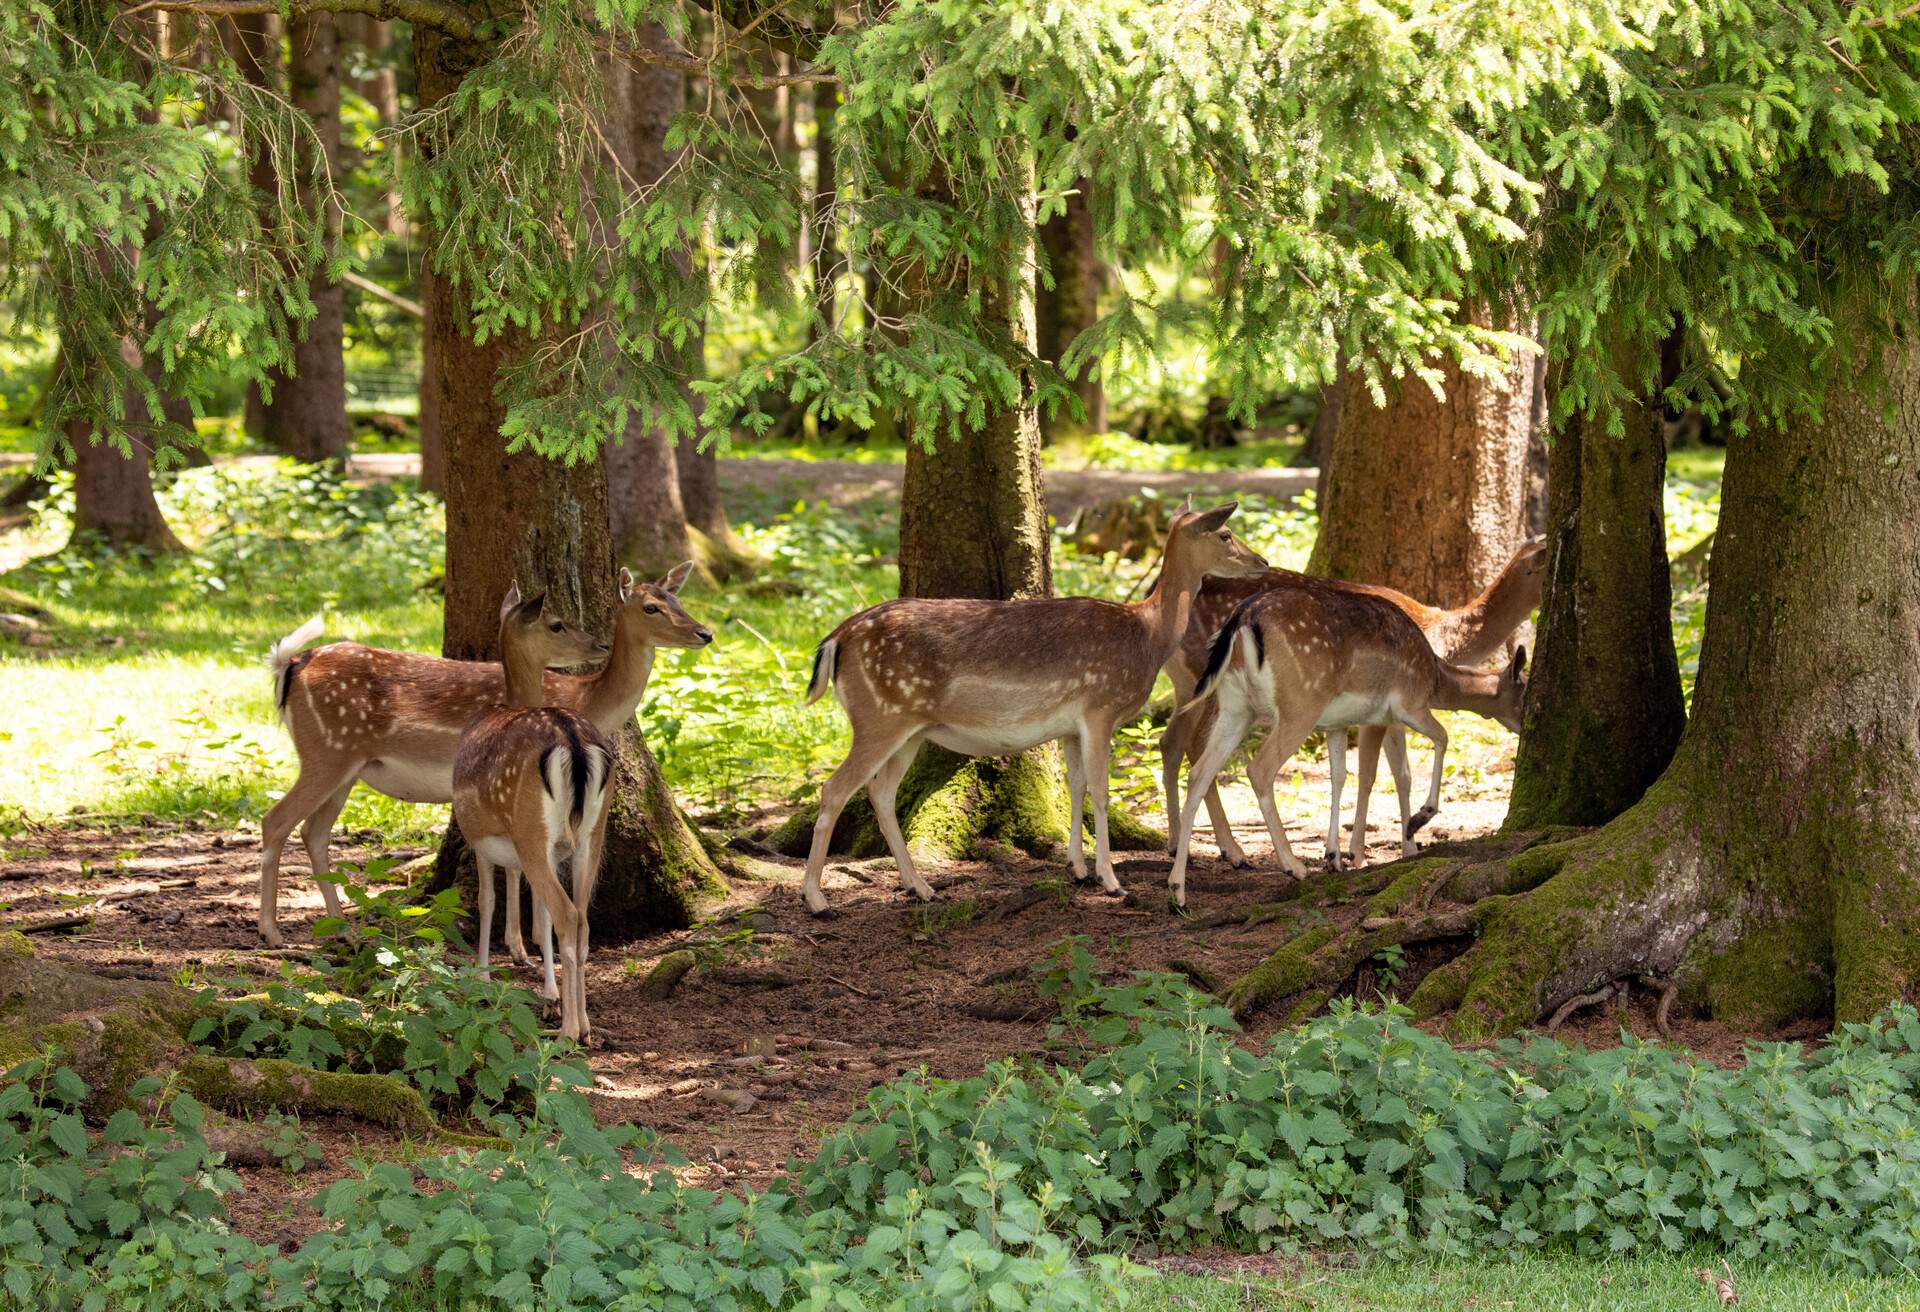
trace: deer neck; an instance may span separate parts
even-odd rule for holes
[[[1537,603],[1522,585],[1518,571],[1508,567],[1482,592],[1465,606],[1447,613],[1443,646],[1446,659],[1462,665],[1477,665],[1495,654],[1507,638],[1527,617]]]
[[[533,708],[543,705],[545,700],[544,678],[545,672],[539,662],[528,659],[515,643],[508,643],[503,646],[502,661],[505,677],[508,703],[514,707]]]
[[[629,638],[623,633],[617,633],[613,650],[605,667],[596,674],[587,676],[582,712],[594,723],[610,734],[631,719],[644,696],[655,657],[655,646],[641,638]]]
[[[1143,623],[1149,644],[1158,658],[1158,663],[1163,666],[1178,648],[1191,617],[1193,602],[1205,577],[1185,558],[1169,557],[1164,563],[1155,587],[1146,598],[1135,606],[1135,613]]]

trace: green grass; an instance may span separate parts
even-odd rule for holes
[[[1128,1312],[1245,1312],[1286,1309],[1311,1312],[1431,1312],[1437,1309],[1515,1310],[1521,1312],[1708,1312],[1722,1307],[1716,1288],[1699,1279],[1695,1270],[1708,1265],[1720,1272],[1719,1259],[1642,1258],[1607,1261],[1530,1254],[1526,1256],[1404,1262],[1366,1262],[1354,1268],[1310,1262],[1286,1277],[1147,1274],[1133,1280]],[[1908,1279],[1856,1277],[1794,1266],[1735,1267],[1732,1278],[1741,1308],[1754,1312],[1841,1312],[1920,1308],[1920,1284]]]

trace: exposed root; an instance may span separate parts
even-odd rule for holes
[[[1571,998],[1557,1008],[1545,1026],[1545,1033],[1554,1034],[1573,1013],[1585,1007],[1601,1004],[1615,995],[1615,985],[1609,984],[1597,990]]]
[[[1678,993],[1679,985],[1678,980],[1664,980],[1650,976],[1641,976],[1641,982],[1647,986],[1661,990],[1655,1018],[1656,1029],[1663,1039],[1673,1038],[1669,1019],[1671,1007]]]

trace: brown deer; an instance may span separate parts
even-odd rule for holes
[[[1248,773],[1282,867],[1297,879],[1307,874],[1289,844],[1277,810],[1273,788],[1281,768],[1316,728],[1330,731],[1362,725],[1401,725],[1429,738],[1435,751],[1427,800],[1412,822],[1416,830],[1437,812],[1448,736],[1433,709],[1466,709],[1488,716],[1518,733],[1525,690],[1525,650],[1520,648],[1504,672],[1486,674],[1450,664],[1436,656],[1424,633],[1400,607],[1382,596],[1340,584],[1304,578],[1299,584],[1257,594],[1238,605],[1215,638],[1187,713],[1203,712],[1202,741],[1191,770],[1168,883],[1175,905],[1185,905],[1185,876],[1194,817],[1222,765],[1258,718],[1272,726]]]
[[[1169,528],[1160,578],[1144,601],[1128,605],[1088,597],[1015,600],[897,599],[860,612],[837,627],[816,651],[807,702],[834,689],[853,727],[852,749],[824,786],[802,889],[808,908],[818,916],[828,911],[819,883],[834,825],[847,802],[863,784],[908,892],[930,902],[936,895],[915,870],[895,813],[895,792],[922,743],[931,742],[971,757],[1013,754],[1055,739],[1064,740],[1070,794],[1069,863],[1076,881],[1086,879],[1081,832],[1083,796],[1091,785],[1098,879],[1106,893],[1123,896],[1108,851],[1107,792],[1111,741],[1117,726],[1138,712],[1187,626],[1192,599],[1205,576],[1254,574],[1267,566],[1224,526],[1237,506],[1231,503],[1203,513],[1178,515]]]
[[[475,855],[478,875],[479,963],[488,964],[495,868],[526,874],[541,912],[537,925],[545,953],[545,996],[561,1000],[561,1032],[580,1043],[591,1037],[585,1002],[584,972],[588,948],[587,917],[603,845],[615,756],[612,740],[582,714],[543,703],[548,666],[575,664],[606,652],[608,645],[558,619],[544,608],[544,595],[523,601],[516,584],[503,602],[500,641],[509,705],[479,713],[460,736],[452,769],[453,818]],[[556,930],[568,987],[563,994],[556,988],[548,930]],[[559,880],[561,866],[570,867],[571,893]]]
[[[1489,587],[1462,608],[1433,608],[1391,588],[1364,584],[1342,585],[1388,600],[1405,612],[1425,633],[1435,652],[1448,662],[1468,667],[1482,665],[1536,609],[1542,597],[1546,564],[1545,544],[1536,542],[1521,546]],[[1199,594],[1181,648],[1167,668],[1174,690],[1175,710],[1161,741],[1163,788],[1170,820],[1179,813],[1178,767],[1196,748],[1197,716],[1183,716],[1178,709],[1190,699],[1206,662],[1210,641],[1237,605],[1258,593],[1308,582],[1330,585],[1336,581],[1311,579],[1289,570],[1273,570],[1252,578],[1208,580]],[[1364,857],[1369,800],[1382,744],[1399,797],[1403,856],[1414,852],[1405,729],[1398,726],[1367,725],[1359,729],[1358,791],[1350,857],[1357,865]],[[1346,729],[1329,731],[1328,746],[1332,786],[1328,854],[1336,869],[1340,865],[1337,827],[1345,772]],[[1205,802],[1221,857],[1237,868],[1248,863],[1233,835],[1216,784],[1207,791]],[[1170,823],[1169,847],[1178,841]]]
[[[338,897],[327,877],[330,832],[356,781],[405,802],[450,802],[453,760],[461,730],[481,711],[506,705],[506,680],[499,663],[457,661],[342,642],[302,651],[321,631],[318,616],[273,645],[270,656],[276,707],[299,758],[299,774],[292,788],[264,817],[258,930],[264,942],[277,947],[283,940],[276,921],[279,866],[284,844],[296,825],[304,824],[304,843],[330,915],[339,915]],[[645,692],[657,647],[701,647],[712,641],[712,633],[685,613],[676,596],[693,568],[688,561],[655,584],[637,584],[626,570],[619,571],[620,604],[610,659],[598,673],[581,676],[546,674],[545,702],[579,712],[610,736],[630,722]],[[519,931],[519,898],[509,898],[507,945],[515,961],[527,958]]]

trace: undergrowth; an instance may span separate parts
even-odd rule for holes
[[[1035,972],[1061,1003],[1052,1063],[1000,1060],[969,1080],[909,1076],[874,1090],[866,1106],[766,1193],[715,1194],[680,1182],[674,1152],[629,1125],[595,1125],[580,1064],[550,1059],[515,1108],[492,1116],[503,1147],[450,1152],[412,1165],[365,1164],[318,1196],[323,1225],[284,1257],[225,1230],[218,1198],[236,1184],[201,1137],[201,1109],[150,1081],[138,1093],[165,1116],[118,1112],[95,1137],[78,1117],[86,1089],[72,1073],[40,1059],[14,1069],[0,1095],[0,1261],[6,1306],[160,1306],[252,1308],[1096,1308],[1121,1297],[1125,1253],[1216,1245],[1240,1249],[1351,1248],[1388,1255],[1715,1253],[1910,1276],[1920,1263],[1920,1012],[1900,1006],[1806,1054],[1794,1045],[1754,1045],[1741,1068],[1725,1070],[1651,1043],[1589,1053],[1536,1037],[1465,1052],[1408,1025],[1403,1012],[1347,1005],[1250,1051],[1225,1010],[1175,977],[1142,975],[1119,987],[1097,987],[1085,950],[1071,943]],[[372,933],[338,967],[347,983],[361,950],[390,954],[402,972],[437,945]],[[475,1019],[426,1008],[427,1026],[449,1041]]]

